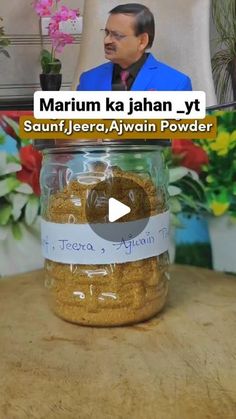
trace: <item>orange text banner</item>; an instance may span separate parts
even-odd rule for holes
[[[210,139],[216,137],[217,127],[216,116],[208,116],[203,119],[189,120],[179,120],[139,119],[135,120],[117,119],[101,120],[93,119],[83,120],[65,119],[58,120],[40,119],[36,119],[32,116],[25,115],[20,117],[20,134],[21,138],[30,139],[60,139],[65,140],[88,139],[130,139],[140,140],[147,139],[151,140],[160,139]]]

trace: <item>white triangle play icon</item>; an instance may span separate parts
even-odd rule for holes
[[[119,201],[114,198],[110,198],[109,201],[109,222],[113,222],[119,219],[125,215],[131,212],[131,208]]]

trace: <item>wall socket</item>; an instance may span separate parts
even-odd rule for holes
[[[82,33],[83,25],[83,19],[80,15],[79,17],[76,17],[76,19],[70,20],[63,22],[60,23],[60,30],[64,33],[75,35],[81,34]],[[48,34],[48,28],[50,20],[50,17],[42,17],[41,20],[41,25],[42,35],[47,36]]]

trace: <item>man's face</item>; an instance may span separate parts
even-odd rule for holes
[[[144,45],[144,37],[148,40],[147,34],[143,35],[135,36],[134,25],[135,21],[135,17],[131,15],[119,14],[111,14],[108,19],[105,28],[107,36],[105,36],[104,41],[105,58],[111,61],[120,65],[121,67],[126,68],[133,63],[139,59],[142,55],[145,49],[146,45]]]

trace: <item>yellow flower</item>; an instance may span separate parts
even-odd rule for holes
[[[231,134],[225,131],[219,133],[219,134],[214,141],[209,144],[210,149],[214,151],[220,156],[224,156],[228,153],[230,148],[232,148],[232,144],[236,143],[236,130],[231,133]]]
[[[226,149],[223,149],[219,151],[218,151],[217,155],[218,153],[218,156],[223,156],[227,155],[228,151],[228,149],[224,148]]]
[[[231,134],[230,138],[230,142],[232,143],[236,142],[236,130],[234,130]]]
[[[216,111],[215,113],[214,111],[214,116],[224,116],[225,115],[225,111]]]
[[[214,143],[210,143],[209,145],[212,150],[216,151],[218,155],[222,155],[223,156],[227,154],[229,147],[229,145],[231,140],[231,136],[228,132],[224,132],[224,131],[220,133],[219,134],[216,138]]]
[[[220,216],[224,214],[227,210],[228,209],[230,204],[228,203],[223,203],[215,201],[213,201],[210,203],[210,207],[212,210],[214,215],[216,216]]]

